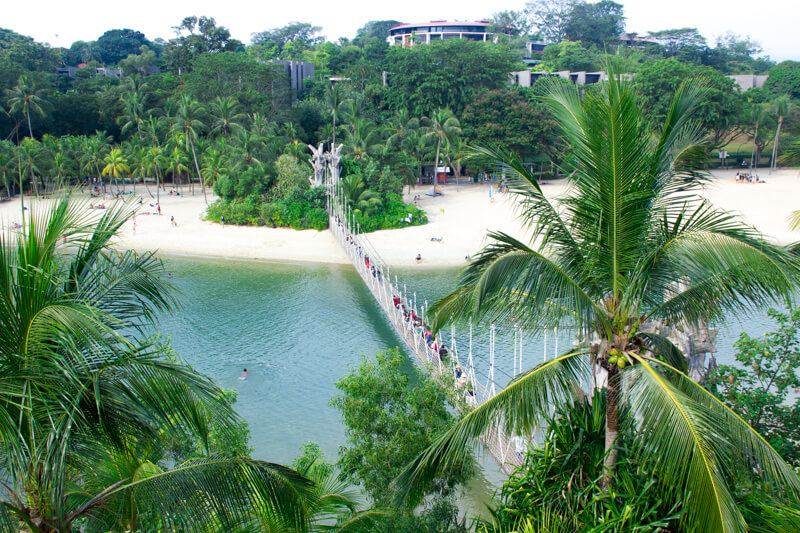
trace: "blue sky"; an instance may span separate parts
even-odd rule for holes
[[[67,46],[76,40],[94,40],[107,29],[130,27],[143,32],[151,39],[161,37],[167,39],[175,36],[170,27],[177,25],[185,15],[212,15],[219,24],[228,27],[236,38],[248,42],[252,33],[279,26],[295,20],[310,22],[323,28],[323,34],[333,41],[340,37],[352,37],[357,29],[369,20],[392,19],[408,22],[478,19],[490,16],[493,12],[510,9],[521,10],[525,1],[497,0],[492,2],[453,0],[406,0],[399,2],[308,0],[290,2],[269,0],[260,2],[237,0],[218,1],[202,0],[141,0],[134,2],[110,2],[106,0],[39,0],[29,4],[22,2],[5,2],[0,25],[56,46]],[[625,7],[628,31],[643,32],[681,27],[696,27],[712,44],[717,36],[730,32],[741,35],[749,35],[763,46],[764,52],[776,60],[800,59],[800,3],[796,0],[762,0],[757,2],[741,0],[626,0],[621,2]]]

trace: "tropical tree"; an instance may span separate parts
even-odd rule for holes
[[[370,155],[377,153],[380,149],[381,136],[379,131],[373,123],[361,118],[355,118],[345,129],[345,135],[344,146],[346,153],[351,155],[354,160],[361,160]]]
[[[117,179],[130,173],[130,167],[128,163],[128,159],[122,151],[122,149],[117,147],[110,150],[110,151],[104,158],[105,165],[101,172],[103,176],[112,176],[119,193],[119,186],[117,182]]]
[[[195,146],[198,136],[204,125],[200,118],[201,114],[205,111],[201,104],[187,95],[184,95],[178,100],[175,114],[172,118],[173,122],[173,132],[182,132],[184,140],[186,144],[186,151],[191,153],[198,178],[201,180],[202,190],[205,203],[208,203],[205,184],[201,173]]]
[[[143,94],[139,91],[133,90],[124,94],[119,98],[123,106],[123,112],[119,117],[117,121],[121,128],[121,133],[126,134],[130,129],[135,129],[138,138],[142,140],[142,125],[147,120]]]
[[[435,189],[438,184],[438,170],[442,144],[455,137],[461,134],[461,128],[458,120],[452,112],[448,109],[439,108],[428,118],[426,128],[426,136],[430,141],[435,141],[436,149],[433,185],[432,193],[435,195]]]
[[[336,147],[336,127],[337,119],[341,113],[343,104],[346,100],[339,85],[335,84],[325,90],[325,103],[331,115],[332,127],[332,147]]]
[[[82,145],[81,149],[82,155],[81,159],[83,168],[90,174],[94,172],[94,175],[100,180],[103,191],[105,192],[105,184],[102,178],[103,175],[100,167],[105,164],[105,157],[108,152],[111,137],[102,132],[96,132],[96,134],[90,137],[84,137],[82,140]]]
[[[359,209],[368,215],[373,213],[380,209],[383,204],[378,193],[374,191],[368,190],[360,174],[352,174],[341,179],[339,183],[344,196],[353,209]]]
[[[42,96],[43,91],[37,88],[34,82],[29,81],[27,77],[23,75],[19,79],[15,87],[6,91],[7,99],[7,103],[9,106],[9,114],[22,113],[26,119],[29,131],[29,137],[33,138],[31,119],[31,112],[35,113],[41,116],[45,116],[43,107],[46,103]]]
[[[158,313],[175,308],[175,297],[160,261],[151,253],[116,253],[109,248],[113,237],[135,212],[134,203],[114,203],[100,214],[88,211],[85,203],[64,198],[42,213],[32,207],[28,230],[0,237],[0,306],[0,365],[3,377],[0,398],[1,475],[0,522],[4,530],[67,533],[79,526],[81,531],[136,530],[245,530],[262,510],[282,516],[286,524],[302,528],[304,521],[302,498],[309,488],[308,482],[288,468],[243,458],[223,459],[208,457],[167,471],[143,459],[142,448],[161,440],[166,433],[195,435],[208,450],[209,427],[232,428],[238,421],[217,385],[182,362],[167,359],[161,346],[143,337],[143,331],[152,327]],[[130,468],[135,459],[141,468]]]
[[[210,104],[211,126],[211,133],[214,134],[220,132],[227,138],[232,130],[241,127],[242,122],[246,119],[246,114],[239,112],[240,105],[234,96],[223,97],[218,95]]]
[[[146,174],[153,174],[156,178],[156,193],[157,203],[160,203],[160,188],[162,183],[160,177],[160,170],[167,167],[167,161],[163,154],[163,150],[157,146],[149,146],[151,147],[144,148],[140,157],[141,163]]]
[[[408,466],[397,482],[402,494],[415,498],[435,474],[455,464],[484,432],[502,421],[506,433],[532,436],[544,413],[581,395],[580,382],[589,380],[606,391],[605,455],[601,484],[606,491],[613,491],[620,448],[617,439],[622,427],[631,432],[641,452],[656,462],[663,493],[683,502],[682,524],[696,531],[741,532],[747,527],[732,494],[731,478],[747,478],[769,485],[780,499],[800,497],[800,479],[767,442],[734,412],[686,375],[686,359],[667,338],[654,332],[656,320],[673,327],[723,319],[729,312],[740,314],[767,302],[791,300],[800,280],[800,263],[789,247],[775,245],[725,211],[715,208],[697,194],[704,181],[702,131],[690,121],[703,96],[703,88],[689,81],[677,91],[662,126],[653,132],[630,85],[609,66],[610,82],[580,98],[575,88],[555,83],[548,85],[544,102],[557,121],[569,150],[567,172],[571,192],[556,203],[545,196],[535,177],[515,155],[502,149],[480,148],[477,153],[505,165],[512,191],[520,198],[522,218],[533,231],[529,245],[503,232],[491,232],[491,241],[463,272],[456,290],[430,309],[436,330],[450,319],[480,322],[510,321],[531,331],[561,325],[576,327],[578,346],[517,376],[499,393],[472,411]]]

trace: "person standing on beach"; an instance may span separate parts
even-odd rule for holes
[[[493,195],[493,187],[491,184],[489,190],[489,195],[490,203],[492,203],[494,202]]]
[[[175,220],[174,216],[171,216],[170,220],[171,226],[176,227],[177,227],[177,224]]]
[[[161,214],[161,209],[160,204],[161,203],[157,204],[157,212],[160,217]]]

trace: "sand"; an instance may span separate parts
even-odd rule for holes
[[[174,196],[161,193],[162,215],[146,214],[155,211],[154,200],[141,186],[136,191],[144,200],[134,230],[132,220],[124,228],[116,245],[122,249],[153,250],[166,254],[288,262],[346,263],[347,259],[329,232],[325,231],[226,226],[201,220],[206,205],[201,194]],[[516,203],[512,195],[498,194],[496,184],[492,185],[494,202],[489,201],[489,184],[443,185],[445,195],[434,198],[427,196],[428,187],[418,187],[405,197],[410,202],[419,194],[418,206],[428,213],[428,225],[371,233],[369,239],[382,258],[391,265],[418,268],[450,268],[465,265],[466,257],[477,252],[486,242],[486,230],[499,230],[524,240],[529,235],[516,218]],[[736,170],[715,172],[715,179],[703,192],[716,206],[735,212],[770,238],[784,244],[800,240],[800,233],[790,231],[787,220],[791,212],[800,209],[800,170],[782,169],[770,175],[763,171],[764,184],[737,183],[734,177]],[[19,198],[0,204],[0,224],[5,228],[20,221]],[[543,183],[543,188],[548,196],[555,197],[565,192],[564,183]],[[414,259],[420,253],[424,261],[418,264]],[[169,218],[174,216],[178,226],[172,226]]]

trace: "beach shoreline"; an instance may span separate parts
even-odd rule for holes
[[[163,192],[160,196],[162,215],[155,214],[155,199],[150,191],[139,185],[135,194],[143,199],[139,215],[124,225],[115,244],[119,249],[131,249],[139,252],[153,251],[162,256],[193,257],[226,260],[240,260],[292,264],[349,264],[347,257],[329,231],[223,225],[201,219],[206,209],[202,194],[174,196]],[[461,267],[488,242],[486,237],[487,231],[501,231],[524,241],[529,240],[530,231],[520,223],[513,195],[497,192],[497,183],[475,184],[443,184],[444,196],[428,197],[429,186],[420,186],[404,194],[406,201],[412,204],[417,196],[417,205],[427,213],[429,224],[371,233],[366,236],[382,260],[391,266],[412,269],[449,269]],[[735,182],[736,169],[714,171],[714,178],[704,189],[703,194],[714,206],[736,213],[768,237],[783,245],[800,240],[800,233],[790,231],[788,215],[800,207],[800,170],[792,168],[779,170],[765,177],[765,184]],[[19,196],[0,204],[0,224],[5,230],[21,220]],[[548,197],[556,197],[566,192],[565,181],[542,182],[542,187]],[[35,200],[33,204],[26,197],[26,205],[44,204],[53,200]],[[423,257],[420,263],[415,260],[418,253]],[[209,203],[217,199],[209,194]],[[177,225],[170,224],[173,216]]]

